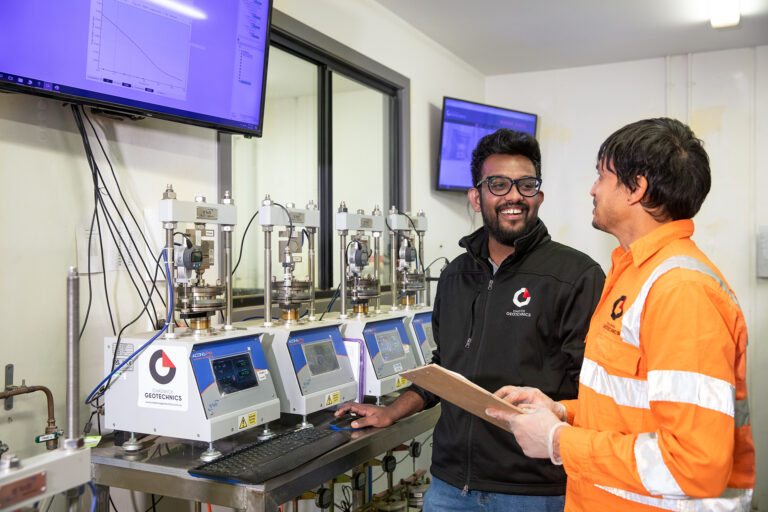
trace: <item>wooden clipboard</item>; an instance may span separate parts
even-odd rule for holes
[[[520,413],[525,413],[522,409],[505,401],[482,388],[459,374],[446,369],[436,364],[429,364],[421,367],[401,372],[401,376],[447,401],[505,430],[510,431],[507,422],[488,416],[484,411],[488,408],[492,408]]]

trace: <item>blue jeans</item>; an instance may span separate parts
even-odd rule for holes
[[[469,512],[473,511],[482,512],[563,512],[565,500],[564,495],[554,496],[538,496],[503,494],[478,491],[469,491],[462,497],[462,489],[457,488],[433,476],[431,484],[424,497],[423,512]]]

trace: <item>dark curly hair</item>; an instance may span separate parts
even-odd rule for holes
[[[649,186],[640,204],[655,218],[667,220],[691,219],[699,210],[711,187],[711,175],[708,156],[703,147],[703,141],[697,138],[689,127],[678,120],[667,118],[654,118],[640,121],[626,125],[609,136],[601,146],[597,155],[598,164],[604,161],[606,169],[617,175],[618,181],[634,192],[637,187],[637,176],[644,176]]]
[[[490,156],[496,154],[520,155],[530,159],[536,169],[536,178],[541,178],[541,155],[538,142],[534,137],[526,133],[504,128],[502,128],[481,138],[472,154],[471,169],[473,187],[481,180],[483,162]]]

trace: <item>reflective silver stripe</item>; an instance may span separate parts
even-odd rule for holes
[[[747,399],[735,401],[731,412],[727,412],[727,406],[721,396],[726,396],[730,391],[725,386],[733,388],[729,383],[693,372],[661,371],[652,371],[648,373],[648,381],[621,377],[611,375],[595,361],[585,358],[580,375],[580,383],[599,394],[610,397],[619,405],[646,409],[650,409],[649,401],[668,401],[690,403],[734,416],[735,427],[741,427],[750,424],[749,406]],[[688,375],[668,375],[670,374],[690,374]]]
[[[660,370],[648,371],[648,377],[649,401],[663,401],[688,403],[720,412],[734,417],[735,387],[726,381],[698,373],[686,371]]]
[[[600,489],[627,500],[646,505],[677,512],[750,512],[753,493],[753,489],[726,489],[720,497],[698,499],[686,498],[682,499],[664,498],[658,498],[641,495],[618,489],[597,485]]]
[[[706,265],[693,257],[687,256],[674,256],[669,258],[656,267],[643,285],[632,305],[625,311],[622,321],[621,338],[627,343],[639,348],[641,317],[646,300],[651,288],[657,279],[670,270],[681,268],[700,272],[714,279],[721,288],[727,293],[734,303],[738,306],[737,299],[719,275]]]
[[[750,418],[749,405],[746,398],[743,400],[739,400],[735,402],[735,412],[734,419],[736,428],[745,426],[750,424]]]
[[[650,409],[648,397],[648,381],[615,376],[608,374],[604,368],[594,361],[585,357],[579,379],[581,384],[591,389],[597,393],[612,398],[616,404],[631,407]]]
[[[635,441],[634,450],[637,469],[641,480],[648,494],[655,495],[662,495],[666,497],[682,498],[687,496],[679,486],[663,460],[656,433],[640,433]]]

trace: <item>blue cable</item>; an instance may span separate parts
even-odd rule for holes
[[[166,250],[163,250],[163,256],[169,289],[170,300],[168,309],[169,313],[165,324],[162,329],[157,332],[151,339],[134,352],[117,367],[94,388],[86,399],[85,403],[88,404],[104,383],[111,379],[111,377],[155,340],[164,332],[165,332],[172,318],[174,304],[173,293],[173,286],[172,286],[170,273],[167,261],[167,257]]]
[[[92,481],[89,481],[88,484],[91,490],[92,494],[92,500],[91,505],[90,512],[95,512],[95,511],[97,504],[97,491]]]

